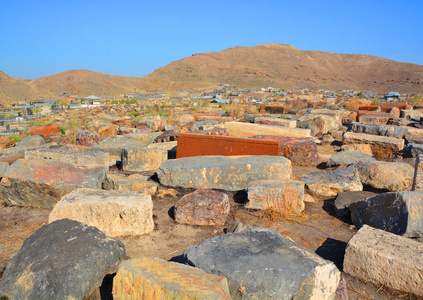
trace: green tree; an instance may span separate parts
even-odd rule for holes
[[[421,104],[423,101],[421,100],[423,100],[421,95],[419,94],[417,94],[413,96],[413,101],[418,104]]]

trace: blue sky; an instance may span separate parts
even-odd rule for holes
[[[11,76],[30,79],[51,75],[71,69],[85,69],[108,74],[142,77],[171,62],[196,53],[218,51],[237,46],[253,46],[265,43],[278,43],[289,44],[304,50],[315,50],[339,53],[353,53],[375,55],[403,62],[423,64],[423,24],[422,20],[423,0],[386,1],[360,0],[349,1],[335,0],[331,1],[239,0],[188,1],[96,0],[0,0],[0,70]]]

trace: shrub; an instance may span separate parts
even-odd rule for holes
[[[140,118],[136,117],[138,118],[134,118],[132,121],[133,123],[137,123],[140,122]]]
[[[6,136],[11,139],[13,139],[17,142],[20,142],[23,138],[21,137],[17,134],[13,134]]]
[[[60,128],[60,132],[63,134],[65,134],[66,128],[62,126],[58,127]]]
[[[131,111],[129,114],[129,116],[132,116],[130,117],[135,116],[136,112],[135,111]]]

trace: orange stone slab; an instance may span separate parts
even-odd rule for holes
[[[227,156],[250,155],[267,155],[278,156],[279,150],[279,142],[275,140],[269,140],[246,138],[219,136],[215,136],[190,133],[181,133],[178,138],[177,153],[177,158],[197,156],[205,156],[216,155]]]

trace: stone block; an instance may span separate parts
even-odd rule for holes
[[[361,123],[374,124],[382,124],[386,125],[388,122],[390,118],[389,116],[384,116],[366,115],[361,115],[358,121]]]
[[[61,219],[71,219],[97,228],[106,234],[113,237],[131,235],[141,235],[153,231],[154,227],[152,214],[153,204],[150,195],[135,192],[109,191],[82,188],[73,191],[62,198],[53,208],[49,215],[49,223]]]
[[[188,263],[208,273],[227,277],[231,295],[233,299],[333,299],[340,277],[340,273],[332,262],[328,262],[312,252],[298,245],[288,237],[282,236],[274,229],[256,227],[238,232],[207,239],[197,245],[187,248],[183,254]]]
[[[0,298],[5,299],[84,299],[89,297],[95,289],[99,287],[106,275],[114,273],[120,263],[124,260],[126,255],[124,245],[119,241],[109,237],[94,227],[67,219],[62,219],[42,227],[25,240],[20,250],[15,254],[5,270],[0,283]]]
[[[174,214],[176,222],[183,224],[212,226],[216,225],[219,226],[223,226],[230,211],[230,206],[229,197],[225,193],[213,190],[205,189],[201,189],[184,196],[175,204]]]
[[[52,149],[48,148],[44,149],[29,150],[25,151],[25,159],[33,159],[35,158],[51,160],[72,164],[88,165],[91,164],[109,166],[110,154],[106,152],[94,151],[74,150],[62,148]]]
[[[225,129],[227,129],[230,136],[235,136],[239,137],[243,136],[247,136],[249,137],[259,135],[274,135],[278,136],[299,137],[310,137],[311,133],[310,129],[291,128],[276,126],[263,125],[238,122],[229,122],[225,123]]]
[[[349,167],[341,169],[337,169],[329,171],[325,171],[313,172],[302,176],[304,182],[309,191],[314,194],[322,196],[331,197],[337,196],[338,193],[348,191],[362,191],[363,187],[360,181],[357,169],[353,166],[349,166]]]
[[[395,107],[396,108],[400,110],[406,110],[408,106],[408,103],[404,101],[399,101],[401,102],[385,102],[381,103],[381,110],[382,112],[386,112],[390,110]]]
[[[217,189],[236,191],[245,189],[251,181],[263,179],[276,180],[290,180],[292,175],[292,168],[291,163],[288,159],[278,156],[262,156],[203,156],[189,157],[164,161],[157,172],[161,185],[175,187]]]
[[[175,130],[169,130],[171,131],[167,131],[161,132],[159,136],[158,136],[154,139],[154,143],[161,143],[166,142],[177,141],[178,139],[179,131]]]
[[[341,121],[343,119],[339,120],[335,117],[327,115],[306,114],[298,120],[298,128],[306,128],[311,130],[311,134],[314,135],[321,134],[325,134],[332,130],[337,130],[342,127]]]
[[[113,280],[113,295],[114,299],[127,300],[147,299],[156,300],[170,299],[179,300],[192,299],[190,300],[215,299],[231,299],[226,278],[226,277],[209,274],[197,268],[173,262],[165,261],[155,257],[142,256],[125,261],[119,266],[118,271]]]
[[[160,167],[161,163],[167,159],[168,155],[167,151],[158,149],[151,149],[143,147],[134,146],[130,145],[123,148],[121,156],[122,166],[123,171],[131,171],[135,172],[155,170]]]
[[[6,137],[7,136],[0,136],[0,149],[4,149],[8,148],[15,147],[16,141],[14,139]]]
[[[149,177],[138,174],[134,174],[127,176],[120,174],[114,174],[108,173],[102,187],[106,190],[129,191],[144,193],[152,195],[156,193],[158,187],[156,183],[152,181],[148,181]]]
[[[359,110],[357,116],[357,120],[360,120],[362,115],[375,116],[380,116],[387,117],[389,118],[393,116],[389,113],[385,112],[367,111],[363,110]]]
[[[391,288],[414,294],[423,298],[423,256],[418,254],[423,252],[423,244],[382,230],[375,229],[365,225],[358,231],[348,243],[345,254],[343,271],[363,280],[372,282],[378,285],[384,285]]]
[[[350,212],[349,205],[356,202],[361,201],[369,197],[371,197],[377,195],[376,193],[368,191],[349,191],[347,192],[343,192],[338,194],[336,199],[334,203],[336,211],[337,216],[340,217],[346,217],[350,215]]]
[[[414,168],[410,165],[406,163],[394,162],[388,162],[377,161],[373,162],[363,162],[355,164],[354,165],[358,171],[360,179],[363,185],[372,186],[370,187],[392,191],[409,191],[412,187],[414,172]]]
[[[92,147],[100,143],[101,139],[100,135],[98,132],[89,130],[78,130],[76,137],[76,145],[80,145],[85,146]]]
[[[246,208],[264,210],[271,209],[277,212],[291,214],[289,213],[297,214],[302,212],[305,208],[304,199],[304,182],[300,181],[288,181],[266,180],[257,180],[259,181],[254,181],[249,184],[247,189],[248,199],[245,205]]]
[[[408,128],[406,127],[392,125],[372,124],[367,124],[355,122],[351,124],[351,131],[357,133],[361,133],[375,135],[390,137],[401,139],[403,138],[408,131]]]
[[[347,144],[341,146],[341,150],[348,151],[359,151],[368,155],[373,156],[373,154],[371,148],[369,144]]]
[[[367,134],[350,132],[346,132],[343,137],[343,144],[370,144],[371,148],[373,154],[376,159],[386,159],[391,158],[394,153],[399,153],[403,150],[404,146],[404,140],[396,138]]]
[[[241,138],[233,137],[215,136],[187,133],[180,133],[178,141],[177,154],[177,158],[196,156],[220,155],[225,156],[250,155],[273,155],[277,156],[279,152],[279,143],[274,140],[265,140],[250,138]]]
[[[351,204],[349,207],[351,211],[351,218],[354,224],[358,227],[364,226],[364,224],[396,234],[412,238],[419,238],[423,237],[423,192],[417,191],[410,191],[408,192],[393,192],[380,194]]]
[[[234,121],[234,119],[233,117],[229,117],[213,116],[198,116],[197,118],[197,122],[206,121],[217,121],[218,124],[222,124],[228,122]]]
[[[254,119],[254,123],[259,124],[268,125],[285,127],[292,128],[296,128],[297,124],[297,121],[295,120],[291,120],[278,118],[260,117],[259,117]]]
[[[285,114],[287,113],[287,109],[285,107],[281,106],[265,106],[263,113],[264,112],[266,112],[272,114]],[[261,110],[259,111],[262,112]]]
[[[110,154],[109,166],[115,165],[117,161],[121,161],[122,150],[126,147],[140,147],[138,148],[146,147],[148,144],[141,139],[125,138],[116,138],[110,139],[106,139],[101,142],[97,145],[92,148],[91,151],[102,152],[106,152]]]
[[[403,118],[407,120],[415,119],[416,120],[420,120],[421,117],[423,117],[423,111],[419,110],[414,110],[410,109],[412,110],[401,110],[400,114],[401,118]]]
[[[317,151],[317,147],[316,143],[313,138],[298,138],[278,136],[264,135],[261,135],[252,137],[256,139],[271,140],[275,140],[279,142],[279,150],[278,155],[288,158],[295,165],[316,165],[320,163],[320,159]]]
[[[134,140],[149,145],[147,144],[152,144],[156,138],[162,134],[161,132],[154,132],[150,133],[136,133],[124,135],[116,136],[120,143],[130,143],[132,139],[133,143],[134,141]]]
[[[413,191],[419,191],[423,189],[423,155],[418,155],[416,159],[415,167],[414,172],[412,188]]]
[[[46,143],[44,138],[38,135],[33,135],[35,136],[30,136],[26,137],[19,142],[16,146],[17,147],[35,147],[43,145]]]
[[[207,116],[220,117],[220,114],[216,113],[193,113],[188,115],[192,116],[194,118],[194,122],[198,120],[196,119],[201,116]]]
[[[359,110],[368,111],[375,111],[381,108],[380,107],[379,105],[361,105],[363,106],[359,106]]]
[[[51,160],[39,159],[33,159],[29,160],[21,159],[13,163],[6,172],[0,183],[0,193],[3,200],[7,205],[32,206],[39,207],[52,207],[61,197],[75,189],[83,187],[89,188],[100,189],[105,178],[108,168],[100,165],[79,165],[69,164]]]
[[[30,134],[31,136],[38,135],[42,136],[45,139],[47,139],[49,135],[53,134],[57,134],[60,133],[60,129],[59,125],[52,125],[50,126],[34,127],[30,128]]]
[[[376,161],[373,157],[364,153],[360,151],[340,151],[331,157],[328,163],[327,162],[328,166],[347,166],[353,163],[364,162],[369,162]]]
[[[168,159],[175,159],[177,154],[177,149],[178,141],[170,141],[172,142],[155,143],[148,145],[147,148],[152,149],[163,150],[167,151],[168,155]]]
[[[423,154],[423,144],[420,144],[410,143],[408,144],[407,144],[403,151],[403,157],[406,158],[414,158],[418,156],[419,155]]]
[[[4,177],[4,176],[6,173],[9,167],[9,163],[7,162],[1,162],[0,160],[0,178]]]

